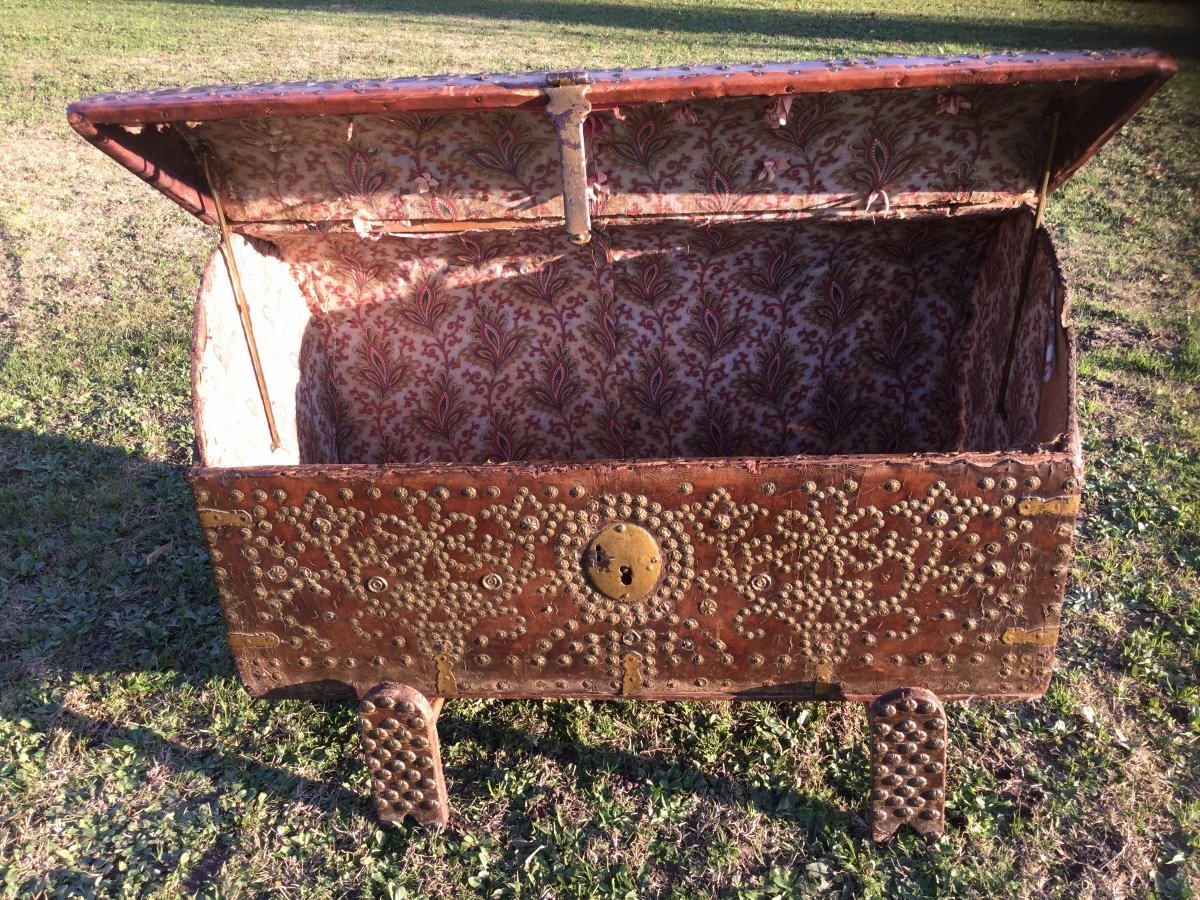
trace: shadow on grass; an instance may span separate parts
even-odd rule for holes
[[[510,725],[463,717],[448,708],[438,727],[446,744],[469,738],[476,750],[469,762],[448,766],[451,811],[480,807],[494,798],[496,768],[491,762],[502,751],[530,763],[538,755],[569,771],[564,785],[587,792],[610,774],[621,783],[624,801],[639,810],[684,799],[698,801],[679,827],[680,861],[703,851],[707,805],[753,809],[769,819],[798,825],[813,844],[829,833],[842,833],[866,842],[869,830],[862,816],[846,813],[830,802],[800,794],[789,787],[752,789],[738,780],[710,775],[681,753],[673,760],[658,755],[582,746],[551,729],[550,739],[540,743]],[[267,794],[279,800],[300,797],[323,812],[326,823],[339,816],[374,815],[369,796],[343,786],[361,765],[356,741],[345,747],[337,766],[322,779],[309,778],[242,753],[216,747],[193,747],[146,728],[124,726],[53,706],[35,712],[55,729],[68,732],[91,752],[133,747],[143,765],[174,778],[187,774],[211,780],[213,791],[177,799],[166,808],[175,819],[204,815],[217,821],[222,818],[220,799],[225,796]],[[508,797],[511,804],[503,819],[503,840],[496,843],[497,864],[506,871],[523,863],[532,847],[545,843],[535,826],[554,817],[553,794],[539,785],[532,793]],[[185,885],[196,893],[213,884],[234,851],[223,827],[221,835],[193,867]],[[609,841],[620,831],[641,826],[640,814],[621,827],[593,819],[579,827],[579,839]],[[388,831],[387,843],[396,848],[437,837],[408,822]],[[451,828],[439,836],[456,845],[471,831],[460,815],[453,815]],[[683,877],[683,861],[660,863]]]
[[[0,687],[25,678],[69,677],[107,672],[178,672],[186,680],[198,682],[232,674],[221,633],[219,613],[183,467],[149,460],[134,452],[0,425],[0,588],[4,597],[4,615],[0,619]],[[110,409],[92,412],[101,432]]]
[[[30,719],[48,742],[54,732],[68,732],[90,754],[131,746],[143,766],[211,779],[214,791],[175,803],[175,814],[209,805],[215,819],[218,798],[250,791],[282,799],[303,798],[332,816],[372,815],[370,797],[345,786],[362,767],[356,740],[347,743],[326,778],[306,778],[275,762],[256,758],[255,745],[269,739],[249,736],[236,747],[190,745],[150,727],[129,726],[129,709],[120,722],[64,708],[58,689],[62,684],[119,673],[151,676],[139,690],[152,702],[170,702],[171,691],[184,687],[204,689],[233,678],[233,669],[183,466],[150,461],[135,452],[0,426],[0,586],[4,611],[0,625],[0,714]],[[644,754],[577,744],[553,709],[542,712],[548,729],[539,742],[509,723],[498,704],[480,716],[448,710],[440,726],[447,745],[466,739],[474,749],[469,760],[446,769],[454,785],[451,802],[462,811],[485,806],[496,791],[496,757],[511,754],[518,764],[533,767],[539,755],[568,771],[567,779],[585,787],[610,774],[623,783],[627,799],[641,809],[663,799],[697,797],[719,805],[756,809],[767,817],[801,823],[812,833],[831,827],[865,836],[865,825],[836,806],[785,787],[762,788],[705,772],[682,747],[677,755]],[[505,850],[515,865],[541,814],[553,815],[540,785],[531,797],[514,797],[505,822]],[[219,840],[196,866],[195,889],[214,880],[231,851]],[[325,702],[325,710],[342,710],[331,719],[339,729],[353,728],[350,705]],[[389,840],[399,846],[421,838],[418,831],[401,827]],[[586,824],[584,833],[608,834],[601,822]]]
[[[547,729],[536,736],[509,723],[497,721],[504,713],[495,706],[512,701],[491,701],[489,715],[477,718],[460,714],[452,700],[447,702],[438,730],[444,748],[465,741],[480,749],[467,760],[447,767],[447,776],[456,783],[450,798],[453,805],[456,795],[468,804],[485,801],[503,770],[492,762],[504,752],[541,757],[573,771],[577,786],[589,791],[610,775],[619,780],[638,809],[649,809],[654,795],[665,801],[684,796],[704,797],[726,806],[751,808],[770,819],[809,822],[833,820],[856,836],[865,837],[869,831],[861,818],[856,827],[836,804],[800,793],[787,786],[753,787],[737,778],[713,775],[695,761],[684,739],[675,742],[670,751],[633,752],[579,741],[571,733],[572,727],[562,713],[573,701],[544,701],[540,716]],[[590,701],[626,705],[642,703],[664,709],[664,717],[678,722],[687,717],[687,710],[709,706],[701,702],[622,701]],[[864,745],[862,759],[862,784],[853,784],[847,802],[866,805],[867,764]],[[779,709],[780,719],[790,720],[789,706],[798,715],[805,704],[772,701]],[[805,730],[797,723],[797,731]]]
[[[653,34],[692,35],[755,34],[778,38],[871,42],[977,44],[1015,48],[1050,47],[1055,49],[1148,46],[1182,55],[1197,56],[1197,20],[1189,30],[1166,24],[1131,22],[1116,26],[1110,23],[1051,19],[1039,17],[983,18],[966,14],[927,16],[879,12],[852,13],[766,9],[725,4],[681,8],[663,3],[575,2],[568,0],[408,0],[404,2],[352,2],[332,7],[321,0],[176,0],[182,2],[256,9],[304,10],[374,15],[443,16],[593,28],[614,28],[638,30]]]

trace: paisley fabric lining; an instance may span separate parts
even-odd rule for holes
[[[868,216],[891,211],[1021,205],[1033,195],[1044,156],[1046,111],[1080,88],[1065,84],[866,91],[653,104],[591,113],[584,126],[592,217],[734,216],[768,212],[805,216],[833,213]],[[562,213],[558,136],[542,111],[509,110],[500,112],[408,113],[385,116],[238,119],[191,123],[182,133],[214,150],[228,216],[239,223],[353,223],[362,231],[384,222],[394,231],[408,224],[561,220]]]

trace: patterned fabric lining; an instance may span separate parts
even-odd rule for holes
[[[944,89],[901,89],[655,104],[594,112],[584,124],[593,215],[600,218],[678,215],[739,216],[768,212],[796,217],[831,212],[864,215],[892,209],[1021,203],[1031,195],[1044,152],[1042,124],[1051,101],[1077,89],[1066,84]],[[406,223],[557,219],[562,215],[558,141],[550,119],[541,111],[455,112],[451,114],[227,120],[196,123],[182,132],[215,149],[228,215],[237,222],[354,222],[361,230],[383,221],[401,230]]]
[[[1009,406],[1020,413],[999,424],[993,410],[1028,231],[1029,214],[881,223],[851,222],[750,223],[704,228],[670,224],[599,232],[590,247],[573,247],[556,231],[469,233],[435,238],[362,241],[353,235],[297,235],[276,239],[309,304],[312,317],[301,351],[297,417],[302,461],[364,463],[597,459],[984,450],[1030,441],[1037,419],[1048,317],[1029,317],[1022,334]]]
[[[1055,267],[1044,245],[1039,241],[1032,268],[1028,294],[1018,335],[1005,404],[1006,415],[997,415],[1006,354],[1031,235],[1032,215],[1005,216],[983,260],[971,303],[971,320],[968,324],[965,413],[966,447],[981,450],[1003,449],[1031,443],[1037,426],[1042,387],[1046,376],[1047,346],[1053,342]]]

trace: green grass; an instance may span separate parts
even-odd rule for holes
[[[884,5],[846,0],[598,0],[413,0],[409,2],[0,2],[0,748],[0,892],[6,895],[507,897],[1192,896],[1200,883],[1200,330],[1200,59],[1200,36],[1189,4],[919,0],[890,13]],[[446,833],[378,829],[368,806],[352,711],[345,705],[251,701],[236,684],[185,483],[191,440],[187,351],[194,289],[214,236],[83,144],[65,127],[64,103],[91,91],[225,80],[932,52],[1149,44],[1181,55],[1181,75],[1050,204],[1050,221],[1071,278],[1081,341],[1080,400],[1088,462],[1084,521],[1067,602],[1060,667],[1044,701],[953,705],[948,835],[932,845],[907,836],[882,849],[864,840],[864,724],[858,708],[801,704],[450,702],[441,723],[455,814]]]

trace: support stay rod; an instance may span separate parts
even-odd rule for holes
[[[1056,109],[1051,116],[1049,142],[1040,184],[1034,224],[1024,262],[1020,291],[1007,346],[1001,383],[996,408],[997,414],[1007,417],[1007,397],[1020,326],[1028,300],[1028,296],[1037,247],[1038,235],[1042,226],[1048,195],[1049,183],[1058,136],[1061,112]]]
[[[231,241],[231,232],[210,167],[209,154],[203,149],[198,155],[213,200],[220,232],[220,248],[226,264],[246,343],[256,380],[270,435],[272,451],[278,449],[281,443],[279,437],[251,321],[249,306],[245,296]]]

